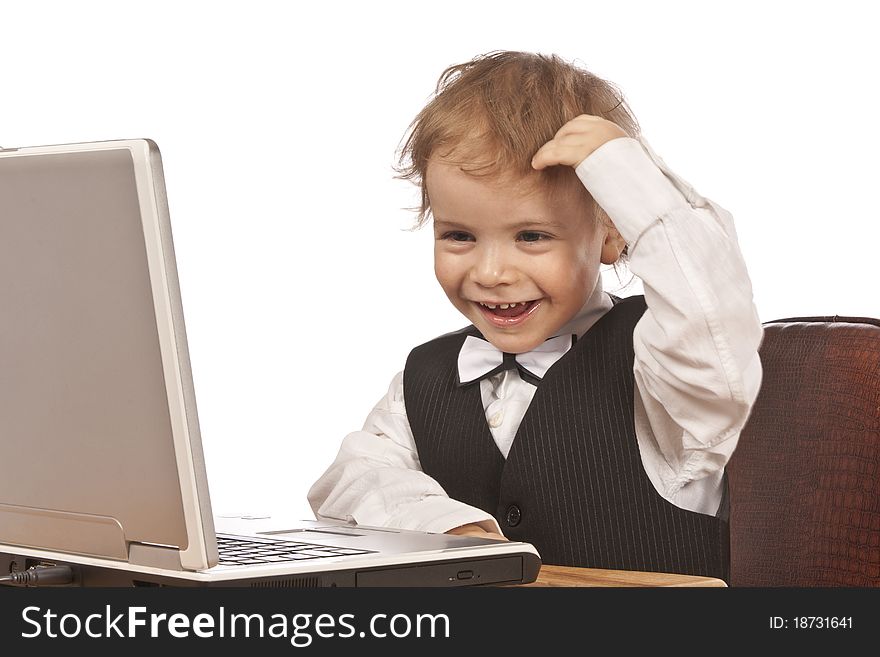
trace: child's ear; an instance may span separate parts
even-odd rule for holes
[[[605,239],[602,246],[601,259],[601,264],[612,264],[616,263],[626,245],[625,241],[616,228],[609,222]]]

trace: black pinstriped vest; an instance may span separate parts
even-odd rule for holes
[[[457,356],[467,335],[482,337],[474,326],[439,337],[412,350],[404,370],[404,399],[423,471],[437,480],[451,497],[491,513],[509,538],[533,543],[546,564],[693,574],[728,579],[728,523],[719,518],[681,509],[661,498],[649,480],[641,462],[634,425],[633,329],[646,308],[643,296],[633,296],[616,303],[544,376],[523,418],[506,460],[497,448],[487,424],[478,383],[457,387]]]

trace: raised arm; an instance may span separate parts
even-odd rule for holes
[[[539,165],[566,164],[575,167],[577,174],[629,245],[630,269],[643,281],[647,310],[634,330],[635,422],[644,469],[660,494],[680,507],[714,515],[720,502],[722,475],[759,390],[762,372],[758,352],[763,332],[754,304],[750,280],[739,248],[732,217],[726,210],[698,194],[688,183],[670,171],[645,140],[623,137],[603,119],[579,117],[565,130],[535,156]]]

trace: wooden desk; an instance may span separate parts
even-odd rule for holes
[[[727,587],[723,580],[709,577],[661,573],[583,568],[547,565],[542,565],[537,579],[534,583],[523,586],[540,587]]]

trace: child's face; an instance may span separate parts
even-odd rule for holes
[[[465,174],[455,165],[432,158],[427,170],[426,181],[434,219],[435,247],[435,274],[449,300],[500,350],[512,353],[529,351],[553,335],[578,313],[595,287],[601,262],[615,262],[624,244],[616,233],[596,224],[581,193],[573,189],[554,198],[539,190],[523,194],[521,185],[485,181]],[[516,304],[514,308],[501,309],[499,304]]]

